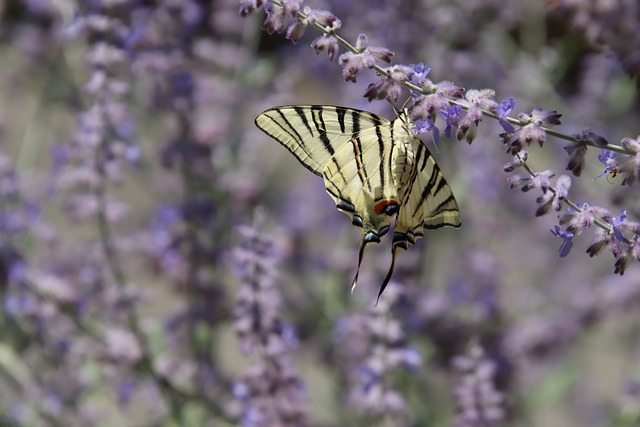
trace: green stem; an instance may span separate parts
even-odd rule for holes
[[[349,51],[355,54],[362,53],[357,49],[345,39],[337,34],[334,30],[328,28],[314,21],[311,25],[327,36],[334,36],[341,45]],[[546,127],[540,127],[549,135],[575,143],[580,143],[602,149],[602,146],[590,141],[580,139]],[[636,154],[618,145],[612,144],[608,144],[605,149],[623,154],[634,155]],[[424,95],[429,95],[422,88],[407,81],[398,83],[409,89]],[[468,110],[469,106],[465,103],[461,101],[447,97],[443,95],[453,105],[460,105],[463,109]],[[391,77],[391,73],[378,65],[371,67],[380,74],[387,77]],[[528,123],[519,120],[515,118],[505,117],[510,123],[519,126],[524,126]],[[489,110],[481,109],[483,115],[495,119],[499,119],[499,116]],[[309,16],[298,10],[297,18],[301,20],[306,20]],[[279,6],[283,7],[283,3],[278,0],[270,0],[270,2]]]

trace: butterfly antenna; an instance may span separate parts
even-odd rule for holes
[[[398,110],[394,104],[391,104],[392,107],[396,116],[399,116],[401,110]],[[404,103],[402,108],[403,110],[404,108]]]
[[[402,110],[404,111],[408,103],[411,98],[411,96],[408,96],[406,100],[404,102],[402,106]]]
[[[393,274],[395,266],[397,252],[398,246],[393,245],[392,250],[392,262],[389,270],[382,284],[377,297],[375,305],[376,307],[378,303],[381,296],[388,284]]]

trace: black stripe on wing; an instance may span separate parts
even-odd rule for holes
[[[278,121],[268,114],[271,110],[269,110],[256,118],[256,126],[287,149],[292,155],[294,155],[303,166],[316,175],[321,176],[321,172],[316,172],[306,161],[302,159],[300,155],[296,152],[295,148],[299,146],[301,150],[308,158],[313,159],[310,154],[306,149],[304,145],[299,142],[301,139],[300,135],[292,127],[293,133],[288,130]],[[258,123],[258,118],[263,116],[268,118],[274,125],[278,127],[295,141],[298,143],[296,146],[287,144]]]
[[[317,131],[318,131],[320,140],[322,141],[323,145],[332,157],[336,151],[331,144],[331,142],[327,136],[326,127],[323,116],[323,111],[326,109],[321,106],[314,106],[310,108],[313,121]],[[301,109],[300,107],[296,107]]]

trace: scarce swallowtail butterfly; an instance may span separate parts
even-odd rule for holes
[[[378,300],[391,278],[398,250],[406,249],[424,235],[424,229],[435,229],[445,226],[457,227],[461,225],[458,206],[451,189],[442,174],[435,160],[416,132],[406,110],[397,113],[397,118],[392,121],[369,112],[337,106],[312,105],[308,106],[282,106],[269,109],[260,114],[255,121],[258,127],[285,147],[309,170],[323,178],[327,192],[334,200],[338,209],[348,215],[362,234],[357,269],[352,284],[352,292],[356,285],[360,267],[366,247],[372,243],[377,243],[389,230],[392,217],[396,216],[392,242],[392,259],[390,268],[379,290]]]

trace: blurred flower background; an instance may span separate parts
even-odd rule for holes
[[[635,0],[561,0],[508,2],[493,0],[336,1],[188,0],[6,0],[0,3],[0,384],[0,425],[14,426],[444,426],[632,426],[640,424],[640,248],[636,247],[640,209],[636,178],[640,170],[639,140],[640,6]],[[375,297],[390,260],[390,238],[367,251],[354,294],[349,293],[361,235],[334,206],[320,179],[301,167],[290,153],[255,127],[253,120],[262,110],[282,104],[329,104],[365,109],[392,119],[391,98],[399,106],[410,94],[405,81],[428,90],[427,75],[442,94],[467,102],[469,115],[457,108],[425,109],[433,99],[413,92],[413,115],[432,120],[422,140],[432,150],[460,205],[463,228],[432,231],[399,258],[395,276],[376,307]],[[348,52],[331,37],[334,31],[363,52]],[[368,67],[399,64],[388,79]],[[570,141],[538,131],[552,125]],[[494,112],[499,121],[480,116],[480,107]]]

